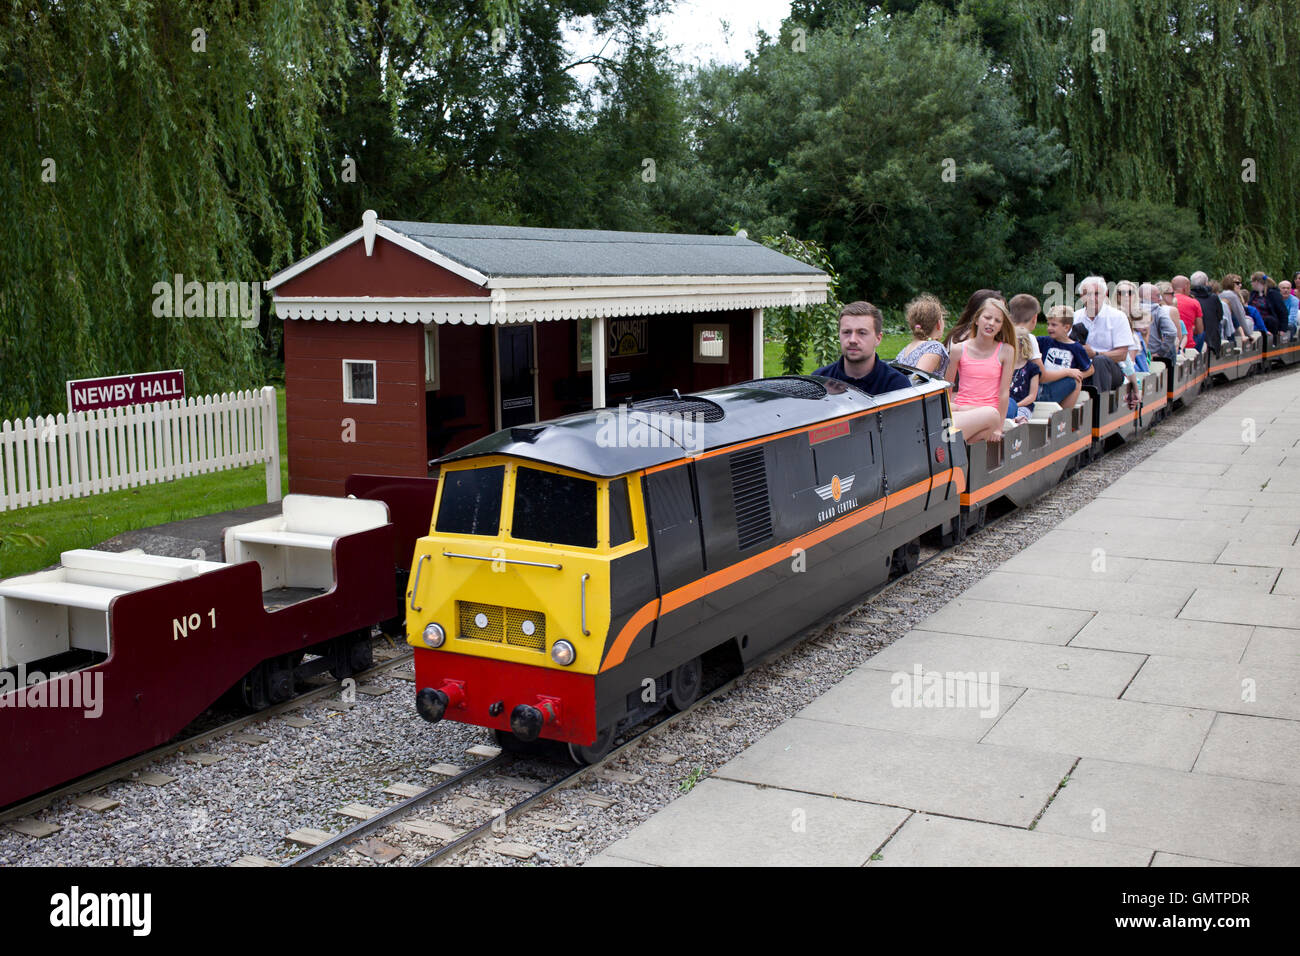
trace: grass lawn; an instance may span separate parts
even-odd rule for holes
[[[782,365],[783,343],[769,341],[764,344],[764,371],[766,376],[782,375]],[[910,335],[903,333],[893,333],[884,335],[881,345],[876,353],[887,360],[892,361],[906,344],[910,341]],[[818,366],[812,356],[806,356],[801,370],[803,374],[811,373]]]
[[[93,546],[124,531],[266,502],[265,465],[260,464],[75,499],[71,499],[0,513],[0,533],[25,533],[45,540],[40,546],[12,540],[0,543],[0,578],[30,572],[57,563],[62,551]],[[277,388],[281,457],[281,492],[288,489],[288,470],[284,387]]]

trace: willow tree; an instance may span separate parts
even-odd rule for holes
[[[346,107],[342,82],[362,37],[382,22],[389,35],[431,51],[426,64],[445,48],[445,27],[456,7],[417,0],[263,0],[143,0],[139,2],[39,0],[0,8],[0,140],[5,144],[6,169],[0,183],[0,366],[0,418],[59,410],[67,378],[182,366],[192,392],[258,385],[260,338],[230,306],[226,286],[203,306],[169,316],[158,283],[253,283],[333,237],[322,221],[322,205],[347,177],[345,149],[331,142],[326,118]],[[406,77],[393,68],[382,78],[387,120],[395,118]],[[490,0],[482,8],[501,23],[516,7],[515,0]]]
[[[1300,213],[1292,191],[1300,170],[1296,115],[1300,100],[1300,27],[1292,6],[1224,0],[1021,0],[1017,7],[1022,41],[1007,48],[1013,57],[1011,73],[1032,122],[1043,128],[1057,128],[1071,151],[1071,179],[1078,196],[1151,200],[1191,208],[1220,244],[1222,264],[1239,268],[1290,269],[1300,238]]]

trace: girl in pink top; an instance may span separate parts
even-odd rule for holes
[[[965,440],[969,443],[981,440],[1001,442],[1015,358],[1013,325],[1006,304],[999,298],[990,298],[984,302],[973,324],[973,336],[952,346],[951,357],[945,376],[949,382],[956,382],[958,387],[953,399],[953,417],[955,426],[963,432]]]

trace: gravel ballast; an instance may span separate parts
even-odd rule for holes
[[[199,748],[224,759],[204,767],[189,760],[194,754],[175,754],[145,769],[177,778],[161,787],[124,779],[93,792],[121,804],[103,813],[77,806],[74,797],[61,798],[33,818],[62,828],[41,839],[0,826],[0,865],[227,865],[249,854],[282,863],[302,849],[284,840],[291,831],[309,827],[337,832],[357,821],[334,812],[349,803],[385,808],[403,798],[382,792],[396,782],[428,787],[444,778],[431,769],[436,763],[467,767],[484,758],[466,755],[466,748],[494,742],[483,729],[446,721],[432,728],[415,714],[412,682],[397,675],[406,665],[371,682],[381,695],[348,692],[238,731],[271,738],[261,746],[224,736]],[[458,865],[576,865],[602,851],[844,678],[852,670],[1091,500],[1120,476],[1246,389],[1250,380],[1205,391],[1193,405],[1161,423],[1154,433],[1105,455],[1026,509],[1012,513],[888,588],[835,623],[811,633],[790,651],[742,676],[731,688],[547,800],[455,858]],[[528,760],[480,778],[414,812],[413,818],[440,822],[459,831],[482,823],[527,795],[529,782],[545,783],[568,769]],[[396,830],[393,837],[375,835],[405,851],[391,863],[381,864],[351,848],[329,862],[338,865],[408,865],[443,841]],[[303,728],[289,725],[288,715],[312,721]]]

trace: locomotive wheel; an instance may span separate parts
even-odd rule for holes
[[[891,571],[895,574],[900,575],[914,571],[919,562],[920,548],[920,542],[918,538],[901,546],[894,551],[891,564]]]
[[[613,727],[608,727],[598,732],[596,739],[592,745],[584,746],[569,744],[568,748],[570,756],[575,762],[581,765],[587,765],[595,763],[602,759],[612,748],[614,737]]]
[[[701,658],[697,657],[674,669],[668,677],[669,695],[667,706],[670,711],[679,712],[688,708],[698,700],[701,691],[703,671]]]

